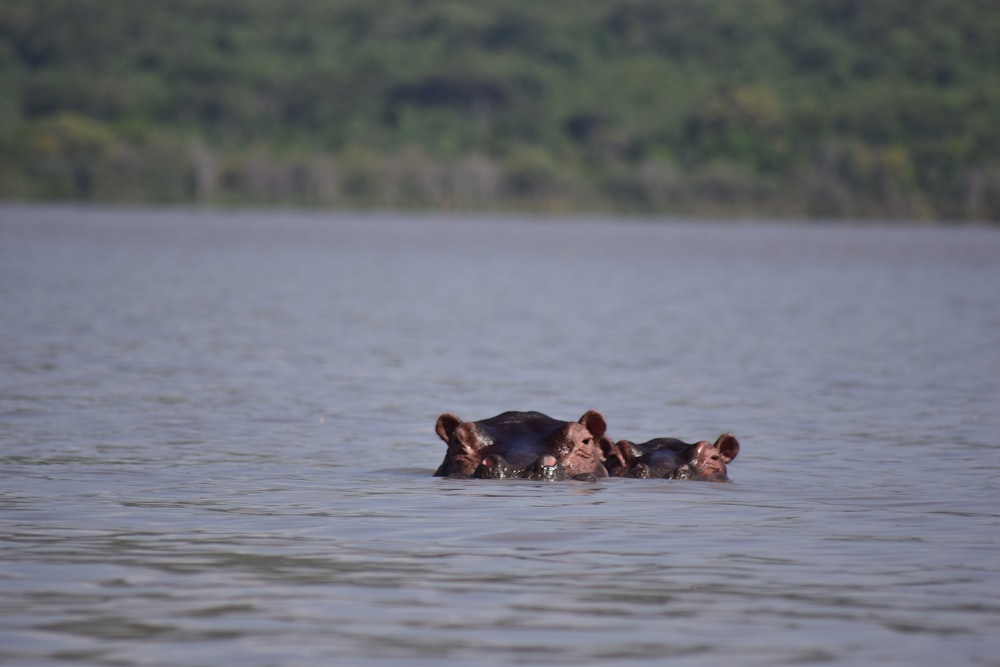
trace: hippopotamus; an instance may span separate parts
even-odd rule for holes
[[[569,479],[593,480],[609,476],[603,464],[602,438],[606,449],[613,443],[605,436],[606,422],[601,412],[591,410],[584,413],[577,422],[560,421],[539,412],[508,411],[487,419],[467,422],[450,413],[444,413],[437,420],[435,428],[437,434],[447,445],[447,452],[435,476],[471,477],[485,479],[523,478],[545,480]]]
[[[606,460],[606,468],[611,476],[642,478],[689,479],[712,481],[728,481],[727,464],[737,457],[740,446],[735,436],[726,432],[713,443],[702,441],[691,444],[675,438],[657,438],[638,444],[623,439],[609,446],[606,438],[601,444]]]

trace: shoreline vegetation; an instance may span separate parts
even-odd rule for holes
[[[646,213],[670,215],[1000,221],[1000,12],[991,0],[796,1],[646,0],[455,2],[337,0],[176,0],[163,4],[120,0],[8,0],[0,10],[0,201],[64,201],[492,211]]]

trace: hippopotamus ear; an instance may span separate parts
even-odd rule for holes
[[[464,421],[450,413],[444,413],[438,419],[435,426],[435,430],[439,436],[448,446],[450,454],[466,453],[471,455],[483,448],[484,444],[480,439],[474,423]]]
[[[610,438],[605,436],[601,438],[599,442],[603,454],[608,463],[609,468],[628,470],[633,466],[637,458],[636,452],[632,442],[625,440],[621,440],[616,443]]]
[[[731,434],[727,433],[720,436],[715,443],[715,446],[718,450],[720,456],[725,463],[732,461],[738,455],[740,447],[738,440]]]
[[[607,424],[605,419],[601,413],[595,410],[589,410],[579,419],[579,423],[585,426],[587,429],[596,440],[600,440],[604,435],[607,429]]]
[[[448,443],[451,439],[455,431],[463,422],[460,418],[450,413],[443,413],[437,420],[435,427],[435,431],[444,442]]]
[[[611,438],[605,435],[598,440],[598,446],[601,452],[601,457],[602,461],[606,461],[610,458],[615,458],[615,460],[620,460],[615,451],[615,443]]]

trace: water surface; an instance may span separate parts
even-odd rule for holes
[[[1000,452],[1000,234],[996,230],[586,219],[323,214],[6,206],[0,217],[0,662],[22,665],[449,665],[772,664],[1000,665]],[[603,411],[614,437],[709,439],[731,430],[743,444],[728,484],[621,479],[594,483],[479,482],[431,478],[445,451],[432,426],[442,411],[478,420],[508,409],[536,410],[574,420],[590,407]]]

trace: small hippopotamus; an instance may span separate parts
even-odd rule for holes
[[[713,443],[702,441],[692,444],[673,438],[656,438],[640,444],[622,440],[609,446],[607,440],[601,443],[606,459],[606,468],[611,476],[642,478],[689,479],[712,481],[728,481],[727,466],[738,454],[740,446],[735,436],[727,433],[722,435]]]
[[[602,446],[609,447],[613,444],[605,435],[607,424],[600,412],[589,410],[576,422],[559,421],[539,412],[509,411],[484,420],[467,422],[450,413],[441,414],[436,423],[435,431],[447,445],[447,453],[434,476],[461,476],[485,479],[523,478],[544,480],[571,479],[592,480],[609,476],[603,464]]]

